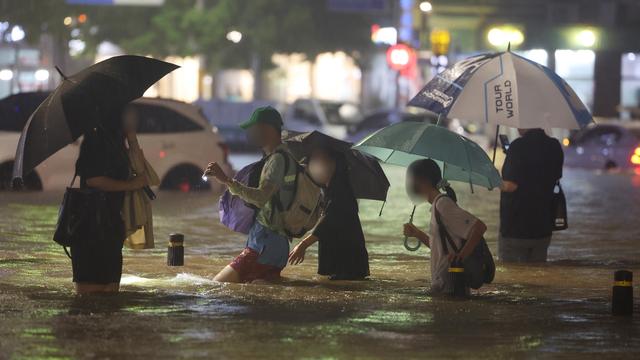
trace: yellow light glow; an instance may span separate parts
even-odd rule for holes
[[[579,45],[586,47],[591,47],[595,44],[596,40],[596,35],[594,31],[589,29],[586,29],[582,30],[576,34],[576,40]]]
[[[570,141],[569,138],[565,138],[567,137],[563,138],[562,143],[565,147],[569,146],[570,145]]]
[[[73,20],[71,17],[68,16],[64,18],[63,22],[65,26],[70,26],[72,24]]]
[[[640,147],[637,147],[634,152],[634,154],[640,156]]]
[[[636,165],[640,165],[640,155],[634,154],[631,158],[630,160],[632,164]]]
[[[487,39],[490,44],[495,47],[506,47],[509,43],[513,46],[517,46],[523,43],[525,38],[523,32],[519,29],[515,27],[511,26],[501,26],[499,27],[495,27],[490,29],[487,34]]]

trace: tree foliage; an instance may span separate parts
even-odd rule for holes
[[[23,25],[32,41],[43,31],[67,39],[72,28],[63,25],[63,19],[67,16],[76,16],[81,13],[88,14],[88,21],[83,24],[74,24],[80,31],[80,38],[86,42],[89,54],[101,42],[107,40],[117,44],[130,53],[145,54],[157,56],[177,55],[182,56],[199,54],[206,55],[211,67],[247,67],[253,57],[268,63],[273,53],[303,53],[313,57],[320,52],[342,50],[349,52],[365,50],[370,45],[369,33],[372,20],[364,13],[334,13],[327,9],[325,0],[166,0],[163,7],[101,6],[87,6],[69,5],[63,0],[0,0],[0,21],[7,20]],[[226,40],[226,34],[233,29],[243,33],[242,41],[236,44]]]

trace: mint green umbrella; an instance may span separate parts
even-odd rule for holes
[[[394,124],[379,130],[355,145],[354,149],[367,153],[386,163],[407,167],[414,161],[420,159],[429,158],[437,162],[443,172],[443,178],[452,181],[468,182],[471,186],[476,185],[491,189],[501,185],[501,177],[486,153],[479,145],[467,138],[450,131],[443,127],[426,123],[409,121]]]
[[[366,138],[356,145],[353,148],[371,155],[386,163],[407,167],[414,161],[425,158],[430,158],[440,165],[444,179],[469,183],[473,192],[473,184],[492,189],[501,185],[501,177],[484,150],[474,142],[443,127],[421,122],[400,122],[381,129]],[[409,245],[408,238],[405,236],[404,243],[405,248],[410,251],[416,251],[420,246],[420,241],[414,246]],[[409,221],[412,222],[415,211],[415,205]]]

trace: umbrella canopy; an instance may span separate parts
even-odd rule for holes
[[[17,147],[13,173],[13,178],[21,178],[50,156],[79,137],[86,131],[96,126],[99,113],[120,107],[141,96],[147,89],[161,78],[179,66],[147,57],[125,55],[111,58],[91,66],[70,77],[63,76],[63,81],[38,107],[32,114],[24,127]]]
[[[369,136],[353,148],[369,154],[387,163],[406,167],[414,161],[420,159],[429,158],[437,162],[441,169],[444,179],[455,181],[467,182],[473,185],[478,185],[490,189],[497,187],[501,184],[501,177],[484,150],[474,142],[443,127],[419,122],[401,122],[386,127]]]
[[[349,178],[355,197],[359,199],[367,199],[385,201],[390,184],[379,163],[375,158],[361,153],[351,148],[352,144],[344,141],[339,140],[317,131],[302,133],[292,133],[285,140],[291,153],[300,161],[309,156],[310,152],[317,147],[326,148],[343,154],[347,165]]]
[[[0,120],[2,127],[2,129],[17,132],[22,130],[27,122],[30,116],[51,92],[23,92],[8,96],[0,100]]]
[[[408,104],[426,109],[450,118],[456,118],[495,125],[503,125],[516,128],[544,128],[579,129],[593,121],[588,110],[572,89],[563,79],[550,69],[516,54],[508,52],[480,55],[468,58],[450,67],[431,80]]]

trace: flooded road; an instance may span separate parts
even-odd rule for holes
[[[429,273],[427,249],[411,253],[402,248],[401,227],[412,209],[404,193],[404,169],[386,167],[393,186],[381,217],[379,202],[361,201],[361,211],[371,263],[371,279],[363,282],[330,282],[316,275],[315,246],[302,265],[285,268],[283,284],[218,284],[210,279],[242,249],[245,237],[230,232],[218,224],[216,195],[209,193],[188,194],[161,192],[153,207],[157,250],[126,251],[121,295],[81,298],[72,296],[71,265],[61,248],[51,240],[61,193],[0,194],[0,359],[43,358],[280,358],[535,358],[545,356],[573,358],[638,358],[640,354],[640,321],[610,316],[609,297],[614,269],[628,268],[640,276],[640,175],[602,174],[568,169],[562,182],[569,202],[569,230],[554,234],[548,264],[532,266],[498,264],[495,282],[464,301],[427,295]],[[487,240],[495,255],[498,220],[498,192],[478,189],[471,195],[467,185],[455,184],[461,204],[489,224]],[[169,232],[185,233],[186,267],[166,267],[166,246]],[[426,225],[428,205],[421,205],[416,213],[417,224]]]

